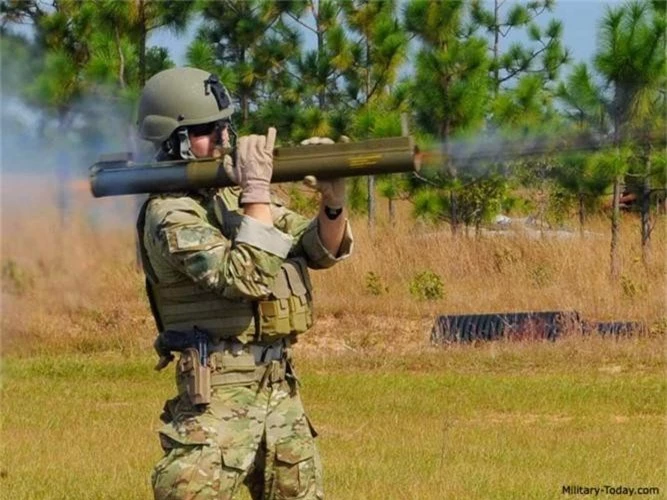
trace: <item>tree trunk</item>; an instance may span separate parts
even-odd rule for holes
[[[147,31],[145,13],[145,0],[138,0],[139,26],[139,45],[138,49],[139,63],[139,84],[140,88],[144,87],[146,80],[146,45]]]
[[[241,97],[242,119],[242,125],[245,125],[247,123],[249,116],[249,101],[248,97],[244,92]]]
[[[315,16],[317,35],[317,50],[318,56],[317,60],[319,65],[321,60],[324,56],[324,34],[319,22],[319,18],[316,14]],[[319,82],[321,85],[318,94],[318,104],[320,110],[324,110],[326,107],[326,95],[327,77],[325,76],[324,82]]]
[[[642,181],[641,202],[640,211],[641,209],[641,233],[642,255],[642,262],[644,266],[648,266],[650,262],[651,252],[651,243],[650,239],[651,233],[650,208],[650,193],[651,193],[649,176],[650,174],[651,166],[650,151],[646,156],[646,165],[645,174]]]
[[[119,57],[119,76],[118,74],[119,81],[119,85],[121,89],[125,89],[126,85],[125,80],[125,59],[123,54],[118,26],[115,26],[115,39]]]
[[[376,218],[375,181],[374,176],[368,176],[368,183],[367,201],[368,211],[368,227],[372,234],[375,228]],[[366,53],[365,68],[365,105],[368,110],[370,93],[370,48],[369,37],[366,33],[365,38],[365,49]]]
[[[500,6],[499,5],[498,0],[494,0],[494,40],[493,53],[494,75],[493,84],[494,98],[498,97],[499,87],[499,71],[498,64],[499,42],[500,27],[498,25],[498,14]]]
[[[456,236],[458,232],[459,226],[458,216],[457,195],[453,187],[450,191],[450,219],[451,229],[452,235]]]
[[[613,188],[612,222],[611,225],[611,243],[610,247],[611,267],[611,277],[616,280],[620,275],[619,248],[618,250],[620,234],[620,207],[621,187],[623,183],[623,176],[618,174],[614,181]]]
[[[448,119],[442,124],[440,134],[444,142],[445,165],[443,165],[449,172],[452,178],[452,187],[450,190],[450,225],[453,236],[457,234],[459,227],[458,205],[456,188],[457,172],[456,167],[451,160],[450,151],[449,137],[451,130],[451,125]]]
[[[400,114],[401,134],[402,136],[406,137],[410,135],[409,126],[409,118],[407,112],[403,112]],[[396,217],[395,208],[395,204],[393,198],[389,196],[388,201],[389,222],[393,225],[395,221]]]
[[[250,101],[247,89],[240,88],[240,99],[242,118],[242,125],[246,125],[249,117],[249,107]],[[245,67],[246,53],[247,48],[243,48],[240,52],[239,62],[241,67]]]
[[[616,104],[615,108],[614,123],[614,143],[616,156],[615,175],[613,186],[612,218],[611,225],[610,260],[610,271],[611,277],[614,281],[620,277],[619,243],[620,235],[620,202],[622,187],[624,181],[623,176],[620,172],[620,154],[621,122],[618,113],[619,106]],[[618,88],[614,97],[614,103],[619,103]]]

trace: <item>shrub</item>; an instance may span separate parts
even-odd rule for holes
[[[442,280],[439,275],[430,270],[426,270],[415,275],[410,284],[410,293],[419,300],[436,300],[444,298],[444,286]]]

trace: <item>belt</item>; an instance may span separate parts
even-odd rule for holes
[[[224,340],[216,344],[209,346],[209,354],[217,359],[212,366],[211,387],[234,384],[249,384],[257,382],[263,387],[270,383],[279,383],[290,377],[296,381],[289,363],[290,356],[289,349],[290,343],[289,339],[282,339],[274,343],[265,345],[255,344],[243,344],[235,340]]]
[[[208,346],[209,353],[216,352],[228,353],[234,356],[237,356],[243,353],[253,355],[256,365],[263,365],[275,361],[286,359],[291,342],[288,338],[283,338],[271,344],[244,344],[234,339],[224,339],[217,343]]]

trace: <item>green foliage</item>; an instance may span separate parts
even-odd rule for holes
[[[426,222],[431,223],[435,223],[441,220],[444,216],[445,211],[448,206],[446,194],[439,190],[428,187],[417,190],[412,194],[413,210],[413,216]]]
[[[227,78],[222,78],[220,68],[217,63],[213,45],[200,34],[188,46],[186,52],[186,58],[190,66],[218,74],[221,78],[224,85],[232,92],[236,91],[238,77],[235,75],[230,79],[230,73],[226,73]]]
[[[146,54],[146,77],[147,79],[161,71],[174,67],[175,65],[174,61],[171,59],[167,48],[158,46],[148,47]]]
[[[438,138],[445,147],[464,134],[473,137],[484,129],[530,141],[537,132],[555,135],[570,124],[592,143],[615,132],[625,148],[605,154],[546,157],[515,162],[518,174],[498,176],[485,165],[483,171],[466,173],[469,166],[445,161],[433,172],[421,172],[428,183],[411,176],[378,177],[375,192],[391,200],[411,199],[415,216],[432,223],[449,219],[479,226],[501,210],[525,212],[532,208],[552,222],[576,205],[583,213],[596,210],[614,178],[626,174],[627,186],[636,190],[647,176],[652,189],[665,188],[665,151],[650,150],[649,143],[664,132],[667,103],[665,96],[665,9],[660,2],[630,2],[609,9],[599,32],[594,66],[577,65],[557,89],[552,85],[568,55],[561,43],[563,24],[548,17],[554,2],[540,1],[505,4],[501,2],[418,0],[404,2],[347,0],[269,2],[264,0],[208,2],[156,1],[66,0],[51,3],[3,1],[1,5],[4,23],[0,47],[3,57],[3,91],[44,112],[40,129],[44,139],[52,136],[77,146],[86,142],[124,147],[124,137],[144,79],[174,64],[164,47],[146,47],[147,36],[159,27],[181,32],[197,9],[201,28],[187,50],[187,63],[219,74],[240,107],[234,118],[240,133],[263,133],[270,124],[278,128],[280,144],[293,144],[314,135],[338,138],[344,134],[356,140],[401,135],[400,112],[410,113],[411,132],[423,146],[425,137]],[[364,179],[349,181],[351,211],[365,213],[368,191]],[[493,48],[494,36],[513,32],[526,34],[525,42]],[[398,72],[407,55],[408,39],[413,40],[413,72],[398,80]],[[32,40],[10,33],[20,23],[32,24],[35,36]],[[98,104],[110,103],[119,116],[110,128]],[[306,36],[317,39],[317,47],[306,48]],[[295,199],[296,204],[307,209],[307,200]],[[22,117],[8,118],[19,127]],[[565,109],[553,105],[556,97]]]
[[[418,300],[438,300],[444,298],[445,293],[443,281],[439,275],[430,270],[425,270],[415,275],[411,281],[409,287],[410,294]]]
[[[328,113],[319,108],[313,106],[301,111],[295,118],[290,134],[292,140],[297,143],[304,139],[311,137],[330,137],[333,133],[328,118]]]
[[[388,293],[389,289],[384,283],[380,275],[372,271],[366,273],[364,281],[365,281],[365,291],[371,295],[379,296],[385,293]]]
[[[188,49],[188,62],[219,74],[224,83],[228,84],[239,99],[240,108],[239,123],[244,127],[250,118],[250,107],[259,100],[262,85],[279,73],[289,54],[294,52],[293,38],[290,31],[279,22],[280,12],[263,2],[256,0],[249,0],[242,2],[202,2],[201,7],[201,15],[202,23],[195,40]],[[273,32],[268,32],[271,25],[277,26]]]
[[[551,93],[545,86],[545,79],[539,75],[527,75],[518,80],[515,87],[501,93],[493,103],[492,112],[494,121],[516,134],[522,132],[529,137],[537,135],[540,131],[550,127],[550,121],[555,112],[551,104]]]
[[[510,192],[501,200],[500,212],[506,214],[528,215],[533,208],[529,200],[520,194],[514,194]]]
[[[324,0],[312,5],[302,1],[284,2],[277,6],[281,16],[292,23],[296,22],[308,31],[317,35],[317,46],[311,50],[304,50],[298,37],[288,37],[294,42],[291,46],[291,50],[285,53],[291,55],[289,62],[290,72],[295,77],[291,84],[293,91],[298,97],[299,104],[303,106],[316,106],[322,110],[337,109],[345,99],[345,93],[339,84],[344,72],[350,69],[354,61],[354,53],[356,46],[349,41],[347,33],[342,27],[341,6],[330,0]]]
[[[552,186],[549,192],[548,200],[543,218],[548,223],[550,227],[562,227],[564,223],[570,215],[575,203],[576,199],[575,195],[556,186]]]
[[[475,179],[472,182],[456,190],[459,213],[459,220],[465,224],[478,226],[483,222],[488,222],[500,211],[507,187],[506,179],[498,175],[489,174]]]
[[[387,87],[395,82],[400,64],[405,60],[407,45],[406,31],[400,29],[396,13],[396,2],[373,2],[353,0],[344,3],[345,17],[354,39],[353,50],[346,52],[353,57],[344,74],[346,78],[347,94],[350,98],[360,103],[368,103],[372,100],[383,97],[387,92]]]
[[[654,101],[656,92],[664,91],[665,79],[665,37],[667,37],[664,12],[652,8],[648,2],[633,1],[618,7],[609,9],[601,25],[598,41],[598,48],[594,60],[596,68],[612,89],[608,110],[615,124],[617,135],[624,136],[630,132],[632,127],[642,124],[654,113],[664,113],[664,109],[656,108]]]
[[[30,86],[28,92],[32,101],[56,112],[62,113],[71,104],[73,100],[81,96],[82,90],[79,69],[76,64],[64,50],[55,50],[48,53],[45,58],[44,69]]]
[[[39,2],[3,2],[2,11],[10,23],[30,24],[35,33],[31,48],[40,67],[28,81],[23,94],[28,103],[43,112],[45,118],[57,118],[54,124],[61,138],[68,134],[79,137],[81,143],[89,135],[100,137],[109,132],[107,122],[95,131],[90,130],[99,125],[81,103],[91,96],[98,104],[106,103],[115,109],[119,106],[128,121],[120,126],[127,130],[133,112],[124,113],[127,105],[134,105],[147,70],[150,74],[170,65],[166,52],[151,54],[145,46],[148,31],[166,25],[177,31],[184,27],[194,4],[190,2],[145,0],[141,2],[121,2],[106,0],[83,1],[63,0],[52,3],[47,7]],[[46,136],[52,127],[49,120],[42,120],[41,133]]]
[[[613,181],[613,171],[609,166],[603,154],[586,154],[577,153],[562,156],[559,166],[554,170],[554,175],[558,183],[569,192],[583,195],[592,199],[598,198],[609,192],[609,188]]]
[[[409,193],[411,176],[408,174],[401,175],[391,174],[392,175],[376,176],[376,188],[378,193],[383,197],[392,200],[408,197],[407,193]]]
[[[360,138],[370,138],[395,137],[401,135],[401,121],[400,112],[389,108],[386,102],[377,102],[359,108],[353,116],[351,130],[353,137]]]
[[[555,95],[566,105],[565,111],[569,116],[584,133],[588,126],[603,133],[607,130],[609,119],[607,112],[607,107],[602,89],[597,86],[594,80],[594,76],[584,62],[575,66],[565,82],[560,82]]]
[[[305,119],[294,106],[284,102],[278,101],[269,101],[260,107],[256,112],[251,115],[248,129],[259,134],[264,134],[269,123],[276,128],[281,145],[292,144],[297,144],[301,140],[308,137],[307,132],[303,127]],[[297,125],[297,120],[300,120],[301,125]],[[301,128],[295,133],[297,127]]]
[[[483,2],[479,0],[473,0],[470,9],[473,32],[480,30],[488,36],[489,49],[492,59],[489,68],[489,82],[494,95],[498,95],[501,88],[510,88],[515,86],[516,79],[521,79],[530,73],[544,82],[556,80],[560,69],[569,59],[568,51],[563,47],[561,42],[563,27],[561,22],[553,19],[543,28],[536,22],[538,18],[553,11],[553,0],[548,0],[523,3],[513,3],[503,8],[503,2]],[[518,30],[525,30],[528,40],[523,44],[517,42],[513,43],[503,52],[503,47],[497,45],[499,39],[512,37]]]
[[[295,183],[288,184],[287,193],[289,200],[288,205],[290,209],[305,216],[315,216],[319,209],[318,197],[314,196],[314,194],[305,192],[301,186]]]
[[[347,206],[351,213],[356,214],[366,214],[368,209],[367,203],[368,194],[366,178],[362,177],[354,177],[349,179],[347,185]]]
[[[405,28],[422,42],[423,47],[417,54],[412,100],[420,124],[427,130],[442,138],[450,137],[456,130],[474,128],[481,125],[488,91],[488,60],[485,41],[480,38],[465,36],[462,27],[464,8],[462,2],[414,1],[407,4],[405,11]]]

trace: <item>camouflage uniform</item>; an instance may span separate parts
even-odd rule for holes
[[[204,408],[193,406],[184,391],[182,378],[177,368],[179,396],[166,402],[161,419],[166,423],[159,431],[165,455],[154,467],[152,482],[156,499],[232,499],[244,483],[255,499],[323,498],[320,461],[314,441],[316,434],[303,409],[292,367],[289,346],[295,335],[260,338],[245,331],[232,339],[224,334],[214,339],[208,363],[212,374],[211,403]],[[201,290],[239,304],[259,300],[271,293],[273,281],[287,258],[302,258],[310,268],[328,268],[351,253],[352,238],[348,224],[338,256],[331,255],[319,240],[317,219],[311,221],[285,208],[276,200],[272,201],[273,228],[243,215],[238,205],[239,188],[226,189],[187,195],[156,196],[148,202],[140,219],[143,236],[143,250],[157,279],[162,283],[195,282]]]

